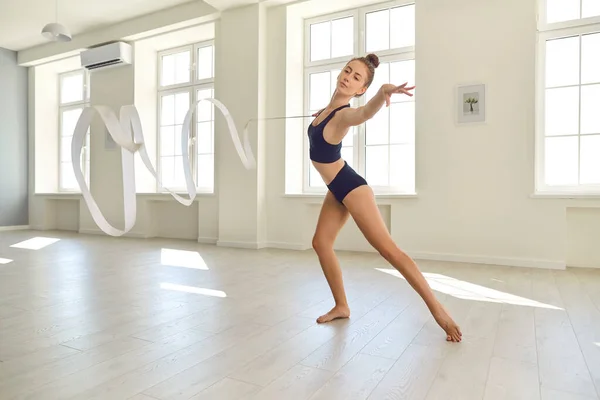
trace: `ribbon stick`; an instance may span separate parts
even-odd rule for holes
[[[226,121],[231,138],[242,163],[247,170],[256,168],[256,161],[251,148],[248,133],[249,123],[259,119],[252,119],[247,122],[244,128],[241,141],[234,122],[228,109],[218,100],[211,98],[206,98],[198,101],[189,109],[184,119],[181,135],[183,165],[186,187],[189,198],[185,198],[164,187],[149,157],[145,144],[141,121],[136,106],[130,105],[121,107],[119,120],[110,108],[102,105],[85,107],[81,114],[74,131],[71,148],[71,154],[75,177],[81,190],[84,199],[96,224],[105,233],[111,236],[121,236],[129,232],[135,224],[137,211],[135,177],[134,155],[138,151],[144,164],[159,184],[166,190],[181,204],[189,206],[193,203],[197,194],[196,187],[192,177],[188,151],[190,126],[193,114],[200,102],[208,101],[214,104],[222,113]],[[121,147],[124,203],[124,229],[120,230],[109,224],[93,197],[84,179],[79,160],[87,131],[91,123],[95,111],[98,112],[113,140]],[[277,117],[264,119],[304,118],[304,115],[295,117]]]

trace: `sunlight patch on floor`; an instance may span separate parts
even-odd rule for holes
[[[196,269],[207,270],[209,269],[205,262],[199,253],[195,251],[175,250],[177,249],[161,248],[161,265],[182,267]]]
[[[0,258],[0,264],[7,264],[12,262],[14,261],[10,259]]]
[[[17,248],[32,250],[39,250],[61,240],[57,238],[37,237],[33,238],[29,239],[10,246],[10,247]]]
[[[443,275],[434,273],[423,273],[431,288],[436,291],[447,294],[460,299],[501,303],[516,305],[562,310],[561,308],[504,292],[489,288]],[[396,269],[388,269],[376,268],[376,270],[404,279],[404,278]]]
[[[168,283],[161,283],[161,289],[171,290],[189,293],[217,297],[223,297],[221,298],[227,297],[225,292],[222,291],[203,288],[194,287]]]

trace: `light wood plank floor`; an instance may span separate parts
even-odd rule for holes
[[[330,293],[313,252],[230,249],[178,240],[143,240],[80,235],[61,232],[16,231],[0,233],[0,400],[102,399],[106,400],[245,399],[310,400],[390,399],[431,400],[508,399],[513,400],[600,399],[600,270],[573,269],[556,271],[436,262],[419,262],[433,289],[461,325],[465,337],[461,344],[449,344],[412,288],[376,254],[339,252],[353,316],[321,326],[314,319],[333,305]],[[33,237],[60,239],[52,243]]]

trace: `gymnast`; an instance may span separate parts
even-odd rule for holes
[[[337,78],[336,89],[327,107],[315,114],[314,119],[308,129],[311,161],[328,188],[321,210],[312,244],[334,298],[335,306],[328,312],[317,319],[317,323],[325,323],[340,318],[349,318],[350,312],[344,289],[341,269],[333,248],[336,237],[350,215],[371,245],[394,267],[402,274],[417,293],[421,296],[435,320],[445,332],[447,341],[460,342],[462,337],[461,330],[435,296],[415,262],[395,244],[383,221],[376,204],[373,191],[364,179],[353,170],[341,157],[341,142],[351,127],[359,125],[372,118],[384,104],[389,107],[392,94],[414,95],[409,91],[414,90],[405,83],[399,86],[384,84],[373,98],[363,106],[356,108],[351,108],[349,103],[352,98],[362,96],[373,81],[375,70],[379,64],[379,58],[374,54],[370,54],[365,57],[355,58],[348,62]]]

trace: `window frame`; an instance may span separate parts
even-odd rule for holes
[[[156,134],[157,138],[156,154],[157,158],[157,175],[162,178],[161,147],[161,133],[162,97],[187,92],[190,100],[188,109],[198,101],[197,96],[197,91],[211,89],[214,95],[215,85],[215,39],[210,39],[192,44],[167,49],[157,52],[157,114],[156,118],[157,126]],[[191,51],[189,82],[163,86],[161,80],[163,68],[162,57],[186,51]],[[212,144],[213,168],[212,187],[198,186],[198,172],[197,133],[198,115],[195,111],[190,122],[190,145],[188,151],[192,172],[192,176],[195,183],[197,193],[204,193],[211,194],[215,192],[215,158],[216,154],[214,148],[215,135],[214,126],[215,121],[214,106],[211,105],[212,111]],[[212,47],[212,78],[197,79],[198,51],[204,47]],[[161,187],[157,180],[155,189],[159,193],[166,193],[170,190],[176,192],[186,192],[186,186]],[[175,134],[182,134],[176,130]]]
[[[335,69],[342,69],[351,58],[366,54],[366,16],[370,13],[391,8],[411,5],[416,6],[415,0],[393,0],[321,15],[304,19],[304,30],[303,87],[303,105],[304,115],[309,115],[310,109],[310,74],[329,71]],[[354,16],[354,53],[350,55],[322,60],[310,61],[310,26],[314,24],[339,19]],[[302,192],[308,194],[326,194],[327,188],[324,184],[319,186],[310,186],[310,178],[311,162],[309,158],[309,142],[306,132],[313,119],[308,117],[304,122],[303,141]],[[366,122],[357,126],[353,140],[353,163],[355,169],[361,176],[365,176],[366,140]],[[416,64],[415,45],[375,51],[381,63],[414,60]],[[416,182],[412,189],[407,191],[395,186],[388,186],[370,185],[376,194],[387,195],[413,195],[416,191]],[[361,106],[366,104],[366,94],[358,98],[353,99],[354,106]],[[413,142],[416,163],[416,144]],[[389,151],[391,145],[386,143]]]
[[[600,16],[547,24],[545,19],[546,11],[546,0],[538,0],[538,23],[536,47],[535,112],[534,191],[534,195],[567,196],[571,197],[588,196],[600,196],[600,183],[596,184],[554,185],[547,185],[545,177],[546,173],[545,162],[546,155],[545,138],[545,117],[546,107],[545,103],[546,81],[546,42],[550,40],[573,37],[578,37],[588,34],[600,33]],[[582,134],[578,131],[577,134],[550,136],[551,137],[562,137],[566,136],[578,138],[578,172],[580,176],[581,152],[581,136],[598,136],[598,134]],[[581,125],[581,87],[600,84],[600,82],[592,84],[583,84],[579,82],[575,85],[567,85],[579,88],[579,108],[578,125]],[[582,57],[580,40],[579,67],[581,74],[581,61]]]
[[[600,16],[595,16],[564,21],[548,23],[546,19],[547,4],[547,0],[537,0],[537,18],[538,32],[555,31],[567,28],[571,28],[582,27],[590,25],[599,24],[600,22]],[[584,0],[580,0],[580,9]]]
[[[57,155],[57,172],[58,180],[57,188],[59,193],[80,193],[82,190],[75,188],[66,188],[63,186],[62,161],[61,155],[63,140],[62,129],[63,131],[63,112],[81,108],[82,110],[90,106],[90,97],[91,93],[90,78],[90,72],[84,68],[79,68],[74,70],[69,71],[58,74],[57,85],[58,119],[58,130],[57,134],[58,138]],[[64,78],[78,75],[83,75],[82,96],[82,100],[62,103],[62,83]],[[91,154],[90,143],[90,128],[88,128],[80,158],[81,167],[84,178],[89,187],[91,163],[87,164]]]

